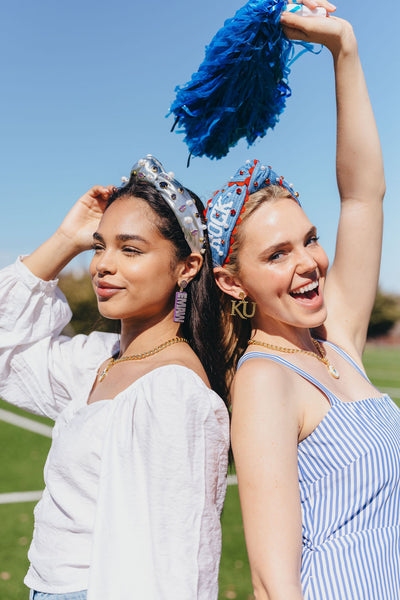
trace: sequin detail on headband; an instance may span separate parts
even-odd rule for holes
[[[184,234],[186,241],[193,252],[205,253],[205,231],[207,227],[202,221],[194,201],[189,193],[180,182],[175,179],[172,173],[166,173],[162,165],[156,158],[149,154],[144,159],[140,159],[132,168],[131,174],[139,179],[143,179],[153,184],[173,211]]]

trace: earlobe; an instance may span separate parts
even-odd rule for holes
[[[230,296],[239,300],[242,295],[246,296],[246,292],[243,288],[238,278],[234,276],[228,271],[223,267],[214,267],[214,276],[217,284],[221,291]]]

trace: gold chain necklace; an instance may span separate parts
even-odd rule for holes
[[[339,379],[340,375],[338,370],[330,363],[324,353],[320,344],[316,339],[312,339],[313,343],[317,350],[317,352],[308,351],[299,349],[283,347],[255,340],[249,340],[247,345],[257,345],[261,346],[281,352],[290,353],[300,353],[315,357],[326,366],[330,375],[336,379]]]
[[[174,344],[182,342],[189,343],[187,339],[182,337],[174,337],[161,344],[150,350],[142,353],[114,359],[115,358],[111,358],[103,370],[99,375],[99,382],[103,381],[111,367],[118,363],[127,361],[132,360],[140,360],[153,355]]]

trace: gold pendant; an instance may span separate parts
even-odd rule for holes
[[[340,375],[339,372],[333,365],[329,364],[328,369],[329,372],[331,376],[335,378],[335,379],[339,379]]]
[[[105,377],[106,376],[109,369],[109,365],[107,365],[99,375],[99,383],[103,381]]]

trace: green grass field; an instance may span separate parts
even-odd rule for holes
[[[364,353],[363,361],[368,374],[371,380],[379,389],[384,390],[390,389],[391,395],[394,400],[400,400],[400,348],[376,347],[369,344]],[[397,388],[397,392],[393,391]]]
[[[0,493],[39,490],[43,487],[42,470],[50,444],[50,439],[0,421]],[[34,502],[12,504],[0,504],[0,600],[27,600],[28,592],[22,581],[28,565],[26,556],[32,534]],[[220,572],[220,591],[219,600],[249,600],[253,598],[248,561],[246,555],[237,486],[229,486],[222,518],[223,534],[223,548]],[[390,390],[393,398],[400,404],[400,348],[377,348],[369,345],[364,355],[367,371],[374,384],[382,390]],[[10,407],[0,400],[0,408],[6,408],[20,414],[28,415]],[[45,419],[36,419],[46,423]]]

